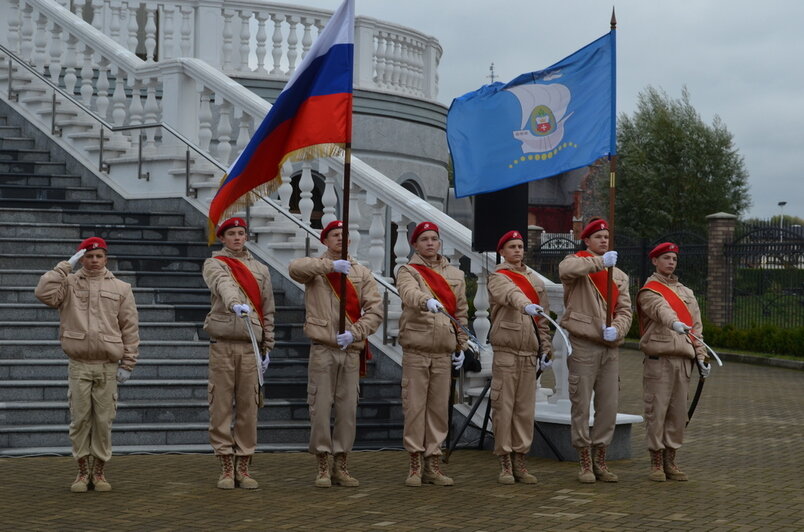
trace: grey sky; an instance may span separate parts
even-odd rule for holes
[[[692,103],[708,124],[718,114],[732,134],[748,171],[752,204],[747,216],[767,217],[779,213],[778,201],[788,201],[784,213],[804,217],[804,188],[800,177],[804,137],[804,2],[789,0],[682,0],[670,1],[632,0],[605,1],[597,0],[499,0],[492,2],[473,0],[356,0],[356,13],[407,26],[438,38],[444,51],[439,70],[439,101],[448,106],[453,98],[489,82],[489,64],[493,61],[500,81],[508,81],[520,73],[545,68],[607,32],[612,6],[616,8],[618,35],[618,112],[633,113],[638,93],[648,85],[664,89],[671,97],[680,98],[682,86],[687,86]],[[334,9],[341,0],[301,0],[297,3]]]

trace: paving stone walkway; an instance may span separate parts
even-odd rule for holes
[[[217,465],[212,455],[119,456],[110,461],[107,471],[114,488],[110,493],[71,494],[68,488],[74,476],[74,460],[64,457],[0,458],[0,529],[5,530],[116,530],[120,531],[317,530],[387,531],[446,530],[487,531],[518,530],[577,531],[629,530],[804,531],[804,371],[726,362],[725,368],[714,368],[678,458],[691,481],[655,483],[647,479],[649,461],[641,425],[632,430],[633,458],[609,463],[621,479],[617,484],[580,485],[576,480],[577,465],[534,458],[528,463],[540,480],[536,486],[496,484],[497,463],[489,451],[463,450],[455,451],[446,470],[455,480],[455,487],[406,488],[407,454],[397,450],[353,453],[351,471],[361,482],[360,488],[314,488],[315,460],[305,453],[258,454],[253,463],[254,476],[261,482],[260,490],[216,490]],[[641,354],[624,350],[621,368],[621,412],[641,414]]]

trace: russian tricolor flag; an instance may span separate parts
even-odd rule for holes
[[[281,184],[280,170],[285,161],[310,159],[335,154],[344,143],[351,141],[354,39],[354,0],[344,0],[320,34],[243,151],[233,163],[210,205],[209,216],[211,233],[210,240],[214,239],[214,229],[224,216],[243,207],[250,191],[259,188],[261,193],[268,194]]]

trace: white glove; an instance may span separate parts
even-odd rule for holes
[[[603,254],[603,263],[606,268],[613,267],[617,264],[618,254],[616,251],[608,251]]]
[[[612,326],[609,327],[603,326],[603,338],[605,341],[612,342],[617,340],[618,333],[616,328]]]
[[[531,316],[536,316],[543,312],[543,307],[539,305],[531,303],[524,307],[524,312]]]
[[[540,369],[543,372],[552,366],[553,362],[552,359],[548,359],[547,353],[543,353],[539,359],[539,363]]]
[[[679,334],[683,334],[687,333],[690,329],[687,325],[682,322],[678,321],[674,321],[672,325],[672,329]]]
[[[249,314],[251,311],[251,307],[247,304],[234,304],[232,307],[233,312],[237,315],[239,316],[243,314]]]
[[[265,373],[270,363],[269,351],[267,349],[264,354],[264,356],[261,360],[261,370],[263,374]]]
[[[698,360],[698,365],[700,372],[700,376],[705,379],[709,377],[711,369],[711,365]]]
[[[474,341],[470,339],[471,340],[467,340],[467,344],[469,348],[473,350],[476,353],[480,353],[480,346]]]
[[[350,272],[351,266],[350,261],[340,259],[333,261],[333,271],[338,273],[347,274]]]
[[[131,375],[131,371],[123,368],[119,367],[117,371],[116,379],[118,383],[122,384],[126,382],[130,377]]]
[[[337,343],[341,350],[345,350],[350,344],[354,342],[354,337],[352,333],[348,330],[343,333],[337,335],[336,338]]]
[[[81,257],[83,257],[86,252],[86,249],[81,249],[72,256],[68,261],[72,269],[74,270],[79,261]]]
[[[456,353],[453,353],[452,358],[452,365],[455,370],[460,370],[463,365],[465,358],[464,351],[460,351]]]
[[[443,309],[443,305],[437,300],[435,298],[431,298],[427,300],[426,304],[428,311],[432,312],[433,313],[438,313],[440,309]]]

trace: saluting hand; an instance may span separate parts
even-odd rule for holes
[[[86,249],[81,249],[73,255],[68,261],[72,269],[75,269],[81,257],[83,257],[86,252]]]

